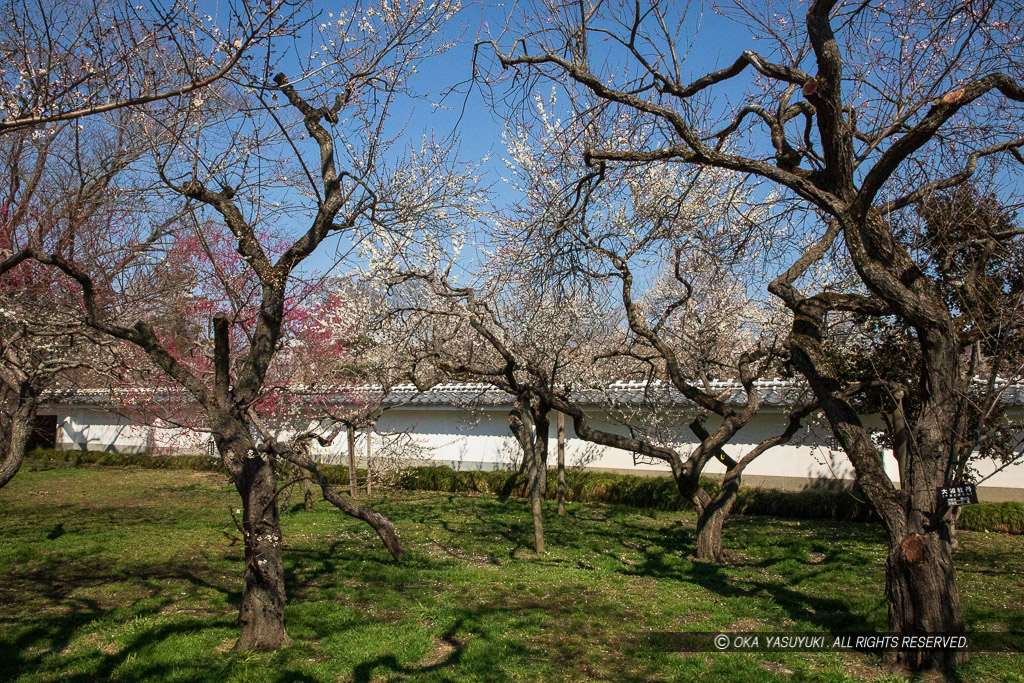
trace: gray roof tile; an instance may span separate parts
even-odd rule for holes
[[[513,396],[487,383],[445,383],[420,392],[413,384],[395,385],[381,401],[382,388],[378,385],[319,387],[294,387],[296,395],[314,396],[341,405],[352,402],[379,402],[387,406],[410,405],[436,406],[445,405],[469,407],[506,406],[512,404]],[[638,405],[648,399],[661,405],[687,405],[691,402],[669,382],[656,380],[649,383],[642,381],[617,381],[601,387],[591,387],[574,391],[574,396],[585,404],[601,404]],[[42,399],[52,404],[127,405],[139,402],[148,395],[158,401],[181,395],[182,390],[137,388],[127,389],[93,388],[89,389],[70,389],[47,392]],[[787,379],[773,379],[754,382],[763,406],[789,406],[809,399],[809,390],[803,382]],[[743,406],[746,402],[746,394],[738,381],[717,380],[710,383],[710,389],[728,403]],[[1024,384],[1013,383],[1002,391],[1003,402],[1012,405],[1024,405]]]

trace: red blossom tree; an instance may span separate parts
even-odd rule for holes
[[[147,235],[131,236],[106,250],[125,255],[120,278],[109,281],[89,262],[35,246],[14,254],[0,268],[3,273],[29,258],[56,267],[81,285],[86,322],[95,329],[136,346],[199,405],[242,502],[245,551],[245,580],[240,613],[239,649],[274,650],[290,642],[283,621],[285,595],[278,502],[278,463],[291,463],[316,475],[326,498],[340,509],[371,524],[395,558],[402,552],[390,521],[335,494],[305,446],[326,436],[314,427],[286,439],[268,427],[259,410],[277,397],[267,392],[275,358],[288,338],[289,312],[302,295],[303,263],[328,239],[341,250],[373,249],[380,254],[403,240],[432,241],[473,204],[473,178],[455,171],[448,147],[425,140],[412,148],[387,126],[396,107],[413,99],[416,68],[423,59],[450,46],[442,30],[458,9],[457,3],[412,2],[399,6],[389,3],[343,10],[305,25],[314,33],[308,54],[291,53],[293,35],[286,32],[266,44],[267,60],[249,63],[231,82],[221,80],[200,97],[180,98],[161,108],[147,103],[133,110],[143,122],[151,153],[146,171],[162,185],[148,199],[156,209],[182,213],[183,219]],[[146,300],[144,283],[159,280],[168,269],[191,270],[191,259],[204,260],[208,268],[183,273],[186,288],[171,304],[188,310],[167,312],[168,304]],[[196,326],[187,317],[212,312],[205,325]],[[136,295],[133,307],[122,304],[128,294]],[[162,266],[161,251],[175,257]],[[196,300],[177,304],[187,294]]]

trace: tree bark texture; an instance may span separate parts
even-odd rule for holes
[[[724,482],[719,492],[704,508],[699,515],[697,523],[697,558],[703,560],[709,560],[721,563],[726,561],[726,554],[723,547],[722,532],[725,518],[729,513],[738,493],[739,485],[738,480],[731,483]]]
[[[241,632],[236,648],[241,650],[272,651],[288,645],[291,641],[285,629],[284,621],[285,591],[281,534],[277,494],[277,477],[272,461],[257,455],[251,444],[225,443],[222,438],[217,445],[231,462],[229,469],[243,503],[243,529],[245,556],[244,587],[239,616]]]
[[[891,538],[886,567],[886,595],[888,604],[890,631],[904,635],[964,634],[965,628],[960,597],[955,577],[951,545],[938,530],[924,534],[910,533],[902,539]],[[896,660],[915,669],[951,666],[967,660],[966,652],[942,650],[916,650],[897,653]]]
[[[723,545],[722,536],[723,525],[735,502],[740,488],[742,471],[759,453],[752,453],[750,457],[737,462],[728,457],[732,464],[724,477],[718,493],[699,510],[697,525],[697,558],[722,563],[727,561],[728,557]]]
[[[534,543],[537,554],[545,552],[542,505],[543,495],[540,480],[542,476],[546,476],[546,469],[543,465],[546,460],[546,448],[549,424],[546,414],[541,415],[535,404],[533,397],[527,394],[516,398],[508,418],[510,428],[522,448],[528,483],[528,494],[534,531]],[[538,452],[542,447],[544,451],[544,457]]]
[[[10,423],[5,431],[7,439],[4,445],[4,459],[0,467],[0,488],[6,486],[18,472],[24,460],[26,447],[32,432],[33,422],[38,405],[36,393],[27,386],[23,386],[19,392],[17,403],[12,411]]]

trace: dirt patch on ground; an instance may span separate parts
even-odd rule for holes
[[[436,639],[434,649],[427,657],[420,662],[420,666],[426,671],[441,667],[452,661],[465,646],[465,641],[452,635],[445,635]]]
[[[82,638],[73,641],[64,647],[60,652],[63,657],[78,651],[94,648],[106,655],[116,655],[120,650],[117,645],[112,642],[103,639],[99,633],[91,633]]]
[[[237,640],[235,636],[226,638],[214,648],[214,652],[222,655],[226,654],[232,650]]]
[[[895,678],[902,680],[910,675],[906,670],[898,666],[892,665],[866,654],[857,652],[850,652],[845,655],[844,668],[847,675],[856,680],[872,681],[884,678],[888,679]],[[916,683],[938,683],[948,680],[944,675],[938,672],[918,672],[913,674],[912,680]]]
[[[791,676],[794,672],[778,662],[762,662],[761,667],[768,672],[784,676]]]
[[[755,632],[766,625],[765,621],[758,619],[745,617],[737,620],[730,625],[725,631],[742,633]]]

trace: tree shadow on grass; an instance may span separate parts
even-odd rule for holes
[[[775,580],[765,580],[751,576],[752,571],[767,575],[775,565],[795,561],[802,565],[809,565],[808,550],[817,547],[814,536],[822,531],[812,531],[811,538],[790,539],[782,535],[774,538],[772,547],[777,555],[759,560],[734,555],[733,561],[723,564],[695,560],[695,532],[685,528],[675,527],[658,549],[644,551],[641,560],[618,570],[623,574],[692,582],[722,597],[766,600],[782,608],[790,620],[834,633],[874,630],[874,625],[865,615],[857,613],[845,595],[828,597],[797,589],[782,576]],[[852,558],[840,553],[829,565],[807,566],[801,569],[797,582],[810,585],[836,578],[829,575],[838,566],[834,562],[850,562]],[[765,524],[764,519],[739,520],[739,527]],[[848,532],[850,539],[864,540],[864,530],[855,529]]]
[[[532,548],[532,527],[525,501],[474,498],[454,519],[451,507],[457,501],[451,496],[404,502],[401,516],[414,518],[416,524],[445,531],[444,540],[428,539],[432,551],[438,549],[453,561],[474,563],[491,559],[491,564],[522,561],[555,567],[610,571],[629,576],[691,582],[724,597],[747,597],[778,604],[792,621],[830,630],[871,630],[871,622],[839,591],[832,597],[813,587],[842,582],[841,566],[855,569],[864,559],[859,552],[843,546],[877,542],[879,532],[875,525],[801,522],[799,531],[790,529],[790,521],[732,515],[726,526],[726,546],[742,550],[749,544],[762,547],[769,556],[758,560],[742,557],[725,566],[694,561],[696,537],[691,521],[670,517],[662,519],[624,506],[582,506],[559,518],[546,508],[546,533],[551,553],[526,560],[521,552]],[[808,556],[830,545],[827,564],[815,565]],[[349,551],[330,547],[325,556]],[[792,581],[810,586],[813,590],[800,590]],[[786,563],[781,576],[773,566]],[[503,546],[496,559],[494,541]]]
[[[180,679],[183,675],[183,670],[196,669],[190,680],[222,681],[229,676],[233,663],[230,659],[213,662],[185,660],[182,654],[182,661],[145,663],[143,654],[147,649],[158,645],[175,636],[195,634],[214,629],[235,628],[234,617],[222,617],[214,620],[202,620],[191,618],[179,618],[171,623],[166,623],[142,630],[113,654],[95,648],[79,656],[76,668],[81,668],[84,660],[91,663],[87,671],[76,673],[63,672],[59,680],[74,683],[91,683],[97,680],[107,680],[124,664],[134,660],[130,670],[121,674],[135,680],[147,680],[162,679],[172,675]],[[286,667],[269,680],[284,682],[310,683],[319,680],[295,670],[291,667]]]
[[[758,545],[771,547],[771,556],[757,560],[743,558],[726,566],[694,561],[696,538],[694,529],[683,521],[666,519],[664,525],[633,517],[631,509],[610,509],[600,516],[581,508],[582,515],[550,516],[547,534],[551,554],[528,559],[515,557],[517,550],[528,549],[523,540],[532,534],[532,524],[515,500],[502,503],[472,506],[460,520],[452,521],[448,512],[429,500],[418,510],[418,521],[444,530],[452,542],[432,544],[454,561],[472,561],[474,555],[482,557],[478,548],[466,549],[467,537],[502,539],[512,547],[507,560],[599,571],[612,571],[624,575],[692,583],[725,598],[748,598],[781,607],[788,618],[807,627],[836,633],[873,630],[873,623],[844,594],[816,595],[813,587],[838,580],[832,573],[839,564],[853,562],[855,553],[843,550],[832,554],[829,565],[814,566],[807,555],[835,536],[857,542],[874,541],[877,529],[829,525],[801,529],[799,537],[789,538],[785,529],[764,528],[772,519],[731,517],[726,540],[741,547],[747,536],[769,535],[769,541],[757,540]],[[803,565],[794,579],[813,588],[802,591],[782,577],[760,578],[755,573],[770,574],[775,565],[795,561]],[[523,512],[521,522],[509,519]],[[559,549],[572,551],[560,556]],[[591,522],[581,527],[578,521]]]
[[[5,583],[5,592],[12,596],[14,590],[20,604],[42,604],[39,615],[11,619],[0,619],[0,679],[11,680],[30,673],[49,674],[74,683],[109,679],[123,664],[130,663],[129,669],[121,674],[140,680],[160,679],[172,674],[181,677],[184,672],[200,680],[224,680],[233,665],[232,658],[191,661],[186,654],[171,657],[173,661],[149,661],[145,652],[171,638],[197,634],[212,630],[230,630],[233,640],[237,635],[237,605],[242,595],[203,576],[201,571],[185,565],[149,565],[119,572],[84,562],[70,565],[47,567],[17,576],[13,585]],[[194,617],[186,611],[166,610],[172,604],[171,589],[159,582],[169,580],[182,581],[221,593],[231,606],[225,609],[199,609],[204,613]],[[125,614],[126,605],[104,606],[99,600],[71,595],[78,589],[129,582],[149,595],[131,604],[130,615]],[[287,666],[272,681],[311,681],[316,680]],[[105,632],[117,642],[106,642],[102,636]],[[146,617],[157,617],[158,623],[147,623]],[[131,635],[124,640],[125,627]]]
[[[693,583],[722,597],[755,599],[779,606],[792,621],[833,633],[874,630],[873,622],[840,593],[833,596],[815,595],[813,590],[800,590],[781,575],[776,579],[761,579],[751,573],[770,574],[774,565],[795,562],[801,565],[797,581],[812,586],[836,581],[835,569],[846,564],[855,569],[858,553],[847,550],[831,551],[828,565],[812,565],[809,553],[837,537],[854,542],[874,542],[879,531],[873,526],[824,525],[802,529],[800,537],[789,537],[784,530],[764,529],[774,521],[761,518],[731,517],[726,540],[741,548],[748,535],[768,534],[770,540],[758,542],[771,548],[771,556],[758,560],[740,556],[724,565],[696,560],[696,534],[694,529],[678,520],[661,526],[610,516],[580,537],[556,532],[549,534],[550,547],[560,546],[601,558],[601,567],[623,575]],[[598,570],[597,566],[578,561],[579,568]]]
[[[591,600],[585,617],[580,617],[578,594],[536,596],[512,593],[508,595],[490,595],[474,606],[458,608],[451,617],[451,626],[435,639],[435,650],[417,663],[402,663],[395,654],[383,654],[368,658],[351,669],[353,681],[388,680],[450,680],[456,671],[472,680],[502,680],[516,678],[543,680],[545,670],[559,671],[565,677],[603,680],[624,679],[618,666],[627,661],[630,668],[646,666],[623,651],[621,636],[610,624],[622,624],[634,614],[610,596],[607,601]],[[652,676],[632,676],[636,680],[650,680]],[[582,652],[591,655],[581,659]]]
[[[843,599],[816,596],[807,592],[798,591],[776,582],[760,581],[747,578],[737,579],[719,565],[711,563],[695,562],[687,573],[688,578],[695,583],[724,597],[739,597],[769,600],[783,609],[791,620],[835,634],[854,632],[870,632],[875,630],[875,626],[867,617],[852,610],[850,603]]]
[[[220,628],[233,623],[233,619],[224,617],[211,622],[192,618],[143,630],[125,646],[113,654],[96,647],[79,654],[68,654],[67,650],[91,625],[103,622],[114,610],[101,608],[94,600],[67,597],[61,602],[68,608],[62,613],[49,612],[41,619],[12,639],[0,638],[0,654],[5,680],[12,680],[23,674],[45,668],[50,655],[58,654],[70,657],[68,661],[97,660],[88,672],[75,675],[62,674],[61,681],[90,681],[106,678],[122,663],[145,647],[158,643],[175,634],[195,632],[211,628]],[[160,613],[166,602],[156,602],[149,608],[135,611],[134,618],[152,616]],[[149,672],[155,676],[164,670],[158,667]],[[9,634],[13,629],[6,624],[3,630]]]
[[[166,585],[159,585],[161,581],[184,581],[222,594],[233,611],[241,601],[241,594],[203,577],[196,568],[185,565],[134,565],[115,568],[81,559],[10,573],[0,588],[0,601],[22,612],[0,620],[4,627],[0,636],[0,661],[3,665],[3,673],[13,678],[40,665],[41,661],[50,654],[64,652],[80,632],[91,624],[102,621],[127,605],[104,607],[100,599],[73,594],[84,589],[100,589],[121,584],[137,592],[131,605],[131,619],[156,615],[173,602]],[[16,632],[16,625],[23,625],[25,629],[12,638],[8,635]]]
[[[105,653],[100,650],[95,650],[89,653],[89,659],[98,659],[91,671],[72,675],[64,674],[60,680],[75,683],[87,683],[92,681],[109,679],[118,667],[138,655],[147,648],[157,645],[176,635],[194,634],[206,630],[226,627],[232,624],[231,620],[222,618],[213,622],[188,619],[161,625],[141,631],[115,653]],[[135,680],[149,680],[162,677],[187,663],[156,663],[132,668],[131,675]]]
[[[0,630],[5,635],[0,637],[0,660],[3,664],[4,674],[11,680],[30,670],[49,652],[59,652],[65,649],[78,630],[101,617],[105,613],[93,601],[77,599],[67,612],[59,617],[48,615],[44,621],[39,621],[12,639],[8,636],[15,631],[15,624],[6,619],[0,620]],[[44,643],[50,643],[47,648]]]
[[[455,635],[462,626],[463,621],[460,617],[453,626],[440,636],[439,640],[446,652],[441,660],[435,662],[416,667],[412,667],[401,664],[394,655],[383,655],[360,663],[353,669],[352,676],[355,683],[365,683],[371,681],[379,669],[383,668],[394,674],[417,677],[455,667],[461,662],[466,644]]]

